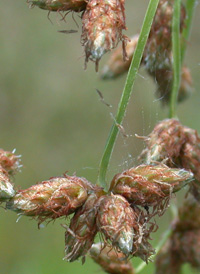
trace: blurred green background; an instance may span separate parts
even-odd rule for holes
[[[94,64],[89,62],[86,72],[83,68],[84,62],[84,52],[80,44],[81,24],[80,18],[73,14],[79,26],[78,33],[65,35],[56,31],[66,29],[78,29],[70,13],[66,19],[67,23],[61,22],[59,14],[51,13],[50,17],[53,24],[47,19],[47,12],[37,8],[29,9],[26,1],[1,1],[0,18],[0,63],[1,67],[0,78],[0,147],[6,150],[16,149],[17,154],[22,154],[23,171],[15,176],[15,184],[20,188],[26,188],[49,177],[62,175],[66,170],[72,175],[75,171],[78,176],[83,176],[95,184],[97,176],[99,163],[108,134],[124,84],[125,76],[113,81],[101,81],[98,73],[95,73]],[[23,216],[17,223],[17,216],[12,212],[7,212],[1,207],[0,228],[0,274],[48,274],[85,273],[89,274],[102,273],[99,266],[93,263],[89,258],[83,266],[81,262],[69,263],[62,260],[64,256],[64,229],[59,225],[67,220],[58,220],[39,230],[36,222]],[[125,132],[130,135],[127,139],[120,134],[113,155],[108,174],[108,180],[115,174],[137,163],[137,158],[144,146],[143,140],[138,140],[134,134],[145,135],[150,133],[156,122],[168,116],[168,109],[162,107],[154,95],[156,88],[154,83],[142,68],[137,78],[124,123]],[[199,111],[200,101],[199,87],[200,83],[200,56],[199,52],[200,40],[199,20],[200,16],[200,9],[197,5],[190,41],[188,45],[185,63],[190,67],[194,83],[194,94],[179,106],[178,114],[182,123],[200,131]],[[147,0],[126,2],[127,25],[128,29],[126,35],[131,36],[139,31],[148,2]],[[170,221],[170,215],[166,214],[161,220],[160,228],[154,236],[153,244],[156,245],[162,232],[166,229]],[[113,104],[111,109],[101,103],[95,89],[100,89],[107,103]],[[153,274],[153,263],[148,266],[142,273]],[[105,62],[109,54],[106,54],[100,63],[100,70]],[[141,261],[137,259],[133,261],[135,265]]]

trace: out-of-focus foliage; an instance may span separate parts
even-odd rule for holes
[[[0,12],[0,37],[1,42],[0,61],[1,66],[0,79],[0,146],[6,150],[17,149],[17,154],[22,154],[22,162],[24,166],[21,173],[15,176],[15,184],[20,188],[27,188],[38,181],[46,180],[50,177],[62,175],[67,170],[71,176],[75,171],[78,176],[83,176],[95,183],[98,171],[98,165],[113,118],[111,112],[114,116],[123,87],[125,76],[111,82],[102,82],[95,72],[94,64],[89,64],[87,71],[83,70],[84,61],[83,50],[80,44],[81,26],[80,18],[74,13],[79,29],[70,13],[66,18],[67,23],[61,22],[59,14],[50,14],[50,18],[53,24],[47,19],[47,12],[36,8],[30,10],[25,1],[2,1]],[[80,262],[68,263],[62,260],[64,256],[64,230],[59,224],[68,222],[63,219],[38,230],[36,221],[22,217],[16,224],[17,216],[12,212],[7,212],[1,207],[0,222],[0,265],[1,273],[14,274],[47,274],[79,273],[104,273],[88,257],[84,266]],[[154,95],[156,88],[153,82],[145,72],[141,70],[137,80],[124,123],[125,132],[130,137],[124,137],[124,131],[120,134],[113,156],[108,175],[109,180],[117,173],[122,171],[136,163],[136,159],[143,147],[143,142],[133,135],[146,135],[151,132],[156,122],[167,117],[168,109],[164,109]],[[191,70],[195,91],[194,95],[179,106],[178,113],[180,120],[185,125],[200,131],[199,117],[200,85],[199,75],[200,71],[200,58],[199,54],[200,38],[198,19],[200,15],[200,10],[197,5],[191,37],[186,54],[187,64]],[[126,6],[127,24],[128,30],[126,35],[131,36],[139,31],[148,2],[147,0],[140,1],[127,1]],[[102,104],[95,88],[102,92],[106,101],[112,105],[112,109]],[[56,31],[70,29],[78,30],[78,33],[65,35]],[[164,215],[158,234],[168,227],[169,220],[164,224]],[[153,269],[150,264],[148,273],[153,273]],[[100,66],[106,61],[106,54],[102,60]],[[141,260],[136,259],[137,263]]]

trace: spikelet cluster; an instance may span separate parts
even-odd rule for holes
[[[87,5],[85,12],[83,14],[82,21],[83,25],[82,30],[82,43],[85,49],[86,63],[87,63],[89,59],[95,62],[96,66],[96,70],[98,70],[98,65],[99,61],[104,54],[114,48],[118,45],[119,41],[124,40],[124,36],[122,34],[122,30],[125,29],[124,1],[125,0],[90,0]]]
[[[190,190],[193,194],[196,199],[200,201],[200,138],[197,131],[182,125],[178,120],[174,119],[167,119],[158,123],[155,127],[151,134],[147,137],[146,142],[147,148],[141,153],[140,159],[148,163],[162,162],[163,161],[169,166],[183,168],[193,173],[195,180],[191,184]]]
[[[169,102],[173,81],[173,71],[172,64],[173,66],[172,47],[172,26],[173,10],[174,0],[160,0],[158,7],[151,29],[144,52],[141,63],[154,80],[157,86],[157,96],[164,104]],[[122,57],[122,48],[118,48],[113,52],[101,73],[102,79],[108,79],[117,77],[127,71],[128,71],[138,40],[138,35],[135,35],[127,44],[128,60],[123,62]],[[192,78],[189,69],[185,66],[183,66],[181,72],[181,81],[178,96],[178,101],[180,102],[186,99],[192,93]],[[186,14],[184,6],[181,6],[180,31],[181,33],[183,31]]]
[[[69,11],[76,12],[81,12],[82,25],[82,29],[81,42],[84,48],[85,52],[85,68],[88,61],[91,60],[95,62],[96,70],[98,72],[98,65],[100,60],[105,53],[113,49],[118,45],[119,41],[122,41],[123,49],[123,59],[126,60],[126,50],[125,50],[127,39],[121,32],[126,29],[125,18],[125,0],[57,0],[27,0],[31,7],[37,6],[42,9],[47,10],[50,12],[53,11],[62,12],[66,12],[67,15]],[[63,15],[61,20],[65,20],[65,15]]]

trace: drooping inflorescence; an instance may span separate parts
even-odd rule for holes
[[[163,104],[169,102],[173,81],[173,75],[172,36],[172,21],[174,0],[161,0],[158,7],[151,29],[143,55],[141,66],[144,66],[146,70],[156,83],[157,89],[157,96]],[[128,71],[138,40],[138,35],[135,35],[127,44],[128,60],[123,62],[121,57],[122,53],[122,48],[117,48],[111,55],[107,63],[103,68],[101,75],[102,79],[109,79],[117,77]],[[192,78],[189,70],[186,66],[182,66],[181,77],[181,82],[178,95],[178,101],[180,102],[187,98],[192,93]],[[181,7],[180,29],[180,33],[184,30],[185,24],[186,12],[183,4]],[[182,41],[184,44],[186,41]]]
[[[125,0],[89,0],[86,9],[83,14],[82,21],[83,24],[82,29],[82,43],[85,49],[86,63],[87,63],[89,59],[95,62],[96,66],[96,70],[98,70],[98,65],[99,61],[104,54],[114,48],[118,45],[119,41],[123,42],[124,54],[125,56],[125,38],[122,34],[122,30],[126,28],[125,23],[124,4]]]

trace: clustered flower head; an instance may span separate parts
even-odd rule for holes
[[[172,48],[172,24],[174,0],[161,0],[158,6],[144,52],[141,63],[156,83],[157,87],[157,95],[163,104],[169,102],[173,81],[173,71],[172,67],[173,63]],[[122,48],[117,48],[111,55],[107,63],[102,70],[102,79],[111,79],[119,76],[128,70],[138,41],[138,35],[135,35],[127,44],[128,59],[124,61],[120,56],[122,56]],[[192,91],[192,78],[189,69],[183,65],[181,73],[181,82],[178,95],[178,101],[180,102],[187,98]],[[182,4],[181,8],[180,29],[181,34],[185,25],[186,12],[184,7]],[[184,44],[186,41],[182,41]]]
[[[50,221],[60,217],[66,217],[74,214],[71,219],[69,225],[62,225],[66,229],[65,236],[65,260],[72,262],[82,257],[84,262],[85,256],[95,242],[95,237],[97,233],[101,236],[103,247],[113,249],[118,253],[123,254],[124,258],[136,256],[147,262],[155,251],[149,242],[151,233],[157,229],[157,225],[150,220],[154,216],[163,214],[173,193],[178,191],[191,181],[193,174],[189,171],[182,169],[168,167],[163,164],[149,165],[143,164],[115,175],[111,183],[109,191],[105,191],[100,187],[89,182],[84,178],[65,174],[60,177],[53,177],[48,180],[41,182],[26,189],[14,191],[6,200],[6,209],[10,209],[20,215],[29,216],[36,219],[39,223],[46,221]],[[8,170],[13,170],[16,164],[15,155],[7,153],[11,157],[7,160],[2,156],[2,165],[6,166]],[[4,186],[1,184],[0,193],[4,192]],[[3,173],[8,174],[5,169]],[[7,154],[2,151],[2,155]]]
[[[98,65],[99,61],[105,53],[113,49],[118,45],[119,41],[122,41],[123,49],[123,59],[126,60],[126,52],[125,48],[127,39],[121,32],[126,29],[125,18],[125,12],[124,10],[125,0],[28,0],[31,6],[31,7],[38,6],[39,8],[51,11],[64,12],[81,12],[82,24],[82,29],[81,42],[84,47],[85,53],[85,68],[88,61],[91,60],[95,62],[96,70],[98,72]],[[66,19],[64,15],[62,19]]]
[[[152,132],[146,139],[146,148],[141,154],[140,158],[148,164],[158,162],[164,161],[168,166],[172,167],[176,167],[183,168],[192,172],[194,175],[195,180],[191,184],[190,190],[196,199],[200,202],[200,138],[196,130],[187,127],[182,125],[178,120],[174,119],[167,119],[162,121],[157,124]]]

